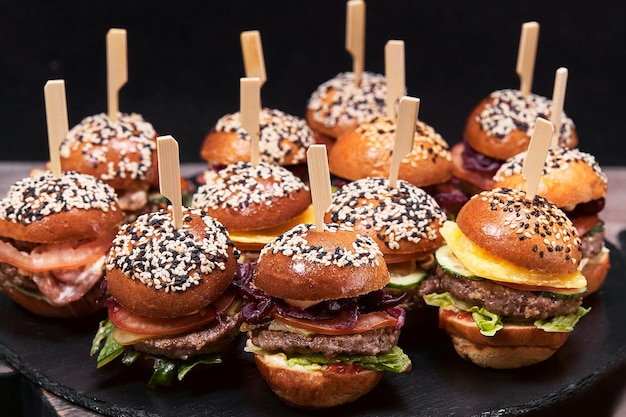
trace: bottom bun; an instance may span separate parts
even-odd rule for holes
[[[12,285],[5,285],[2,289],[13,301],[25,309],[39,316],[55,318],[74,318],[87,316],[95,313],[103,308],[100,298],[100,293],[99,284],[97,284],[86,294],[80,299],[64,306],[55,306],[42,299],[23,291]]]
[[[588,262],[583,268],[581,272],[585,277],[587,281],[587,289],[585,297],[598,291],[605,279],[610,268],[610,258],[608,250],[603,250],[600,254]]]
[[[535,364],[547,360],[563,345],[569,336],[570,332],[546,332],[534,326],[506,326],[491,337],[482,335],[473,320],[465,313],[457,314],[448,310],[439,309],[439,325],[444,328],[450,336],[457,354],[463,358],[483,367],[499,369],[512,369]]]
[[[302,408],[326,408],[352,402],[372,390],[379,382],[383,376],[383,372],[362,369],[357,367],[352,367],[347,371],[321,370],[309,371],[300,366],[289,367],[278,355],[263,355],[255,354],[255,361],[262,376],[276,395],[289,405]]]

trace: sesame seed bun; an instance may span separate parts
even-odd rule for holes
[[[305,118],[310,127],[316,132],[328,138],[335,139],[358,126],[362,122],[373,116],[383,115],[385,111],[385,103],[387,92],[385,76],[365,71],[362,75],[362,81],[356,86],[354,72],[343,72],[323,83],[313,92],[308,102]]]
[[[288,404],[297,407],[314,409],[331,407],[351,402],[357,399],[373,389],[379,382],[383,376],[383,372],[361,369],[350,369],[350,365],[339,370],[329,368],[313,371],[297,366],[290,367],[274,355],[266,356],[255,354],[254,358],[261,375],[275,394],[282,400]]]
[[[439,313],[439,325],[449,334],[455,350],[459,356],[480,366],[498,369],[512,369],[535,364],[547,360],[565,343],[569,336],[570,332],[547,332],[532,325],[506,325],[493,336],[488,337],[481,334],[473,320],[465,314],[460,315],[440,308]]]
[[[192,313],[210,304],[222,294],[231,283],[236,271],[238,252],[230,240],[223,225],[199,210],[183,209],[183,228],[174,229],[170,210],[163,210],[139,216],[133,223],[125,224],[113,241],[106,268],[107,290],[117,302],[134,313],[144,317],[167,318],[177,317]]]
[[[124,190],[131,190],[139,188],[145,189],[156,186],[158,182],[156,143],[157,134],[152,125],[143,119],[141,115],[120,113],[116,122],[112,121],[105,112],[84,118],[79,124],[70,129],[67,136],[60,145],[60,156],[62,169],[90,174],[104,181],[119,191]]]
[[[357,180],[346,184],[333,194],[331,203],[325,215],[325,222],[336,223],[352,228],[358,233],[366,235],[376,242],[383,254],[387,264],[413,259],[421,259],[432,253],[443,244],[443,238],[439,233],[439,229],[447,217],[434,198],[421,189],[403,180],[398,180],[396,187],[391,189],[388,178],[377,177]]]
[[[544,97],[533,94],[529,94],[526,98],[522,98],[519,90],[508,89],[495,91],[485,98],[472,110],[467,119],[464,130],[464,139],[475,150],[489,157],[501,160],[505,160],[520,152],[527,150],[536,118],[541,117],[550,120],[552,101]],[[576,130],[572,120],[562,113],[562,124],[559,139],[559,145],[566,147],[575,147],[578,142]]]
[[[46,171],[35,177],[27,177],[17,182],[10,187],[5,198],[0,203],[0,236],[14,240],[38,243],[54,243],[96,238],[114,235],[124,216],[117,203],[115,191],[108,185],[91,176],[74,172],[64,172],[61,177],[55,178],[50,171]]]
[[[304,120],[275,109],[263,108],[260,113],[259,138],[259,144],[260,160],[269,163],[286,166],[300,164],[306,162],[306,151],[310,145],[314,143],[313,134]],[[213,129],[208,133],[203,142],[200,151],[200,156],[210,164],[227,165],[242,161],[249,162],[251,153],[250,144],[250,137],[241,126],[240,112],[228,114],[219,119]]]
[[[580,248],[580,239],[573,224],[559,208],[542,197],[537,195],[533,201],[527,200],[525,192],[506,188],[498,188],[475,195],[461,208],[456,219],[457,225],[466,237],[489,254],[523,268],[549,274],[564,275],[576,272],[582,256]]]
[[[389,282],[389,274],[383,256],[376,243],[369,238],[348,230],[342,229],[337,225],[327,223],[325,232],[318,232],[311,224],[301,224],[280,236],[265,246],[261,252],[253,277],[254,285],[273,297],[304,301],[318,301],[354,297],[381,289]]]
[[[192,207],[200,209],[218,220],[230,231],[249,231],[265,229],[283,224],[303,213],[311,203],[311,197],[309,189],[302,180],[285,168],[280,166],[262,162],[255,166],[248,162],[238,162],[218,171],[212,180],[199,188],[193,197]]]
[[[354,129],[340,136],[329,152],[328,159],[330,172],[335,175],[348,180],[355,180],[368,177],[389,177],[392,153],[395,141],[396,122],[383,116],[367,120]],[[398,178],[403,179],[419,187],[424,187],[442,183],[448,181],[452,175],[452,168],[451,157],[448,146],[444,139],[430,126],[421,121],[417,121],[412,151],[402,159],[400,164]]]

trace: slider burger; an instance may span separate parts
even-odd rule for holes
[[[587,281],[587,295],[597,291],[605,279],[610,267],[609,251],[604,242],[605,230],[604,223],[599,217],[599,212],[604,208],[607,189],[607,178],[593,156],[578,149],[556,147],[549,149],[536,192],[558,206],[573,223],[581,240],[582,258],[580,268]],[[523,152],[506,161],[494,175],[495,186],[521,189],[526,185],[521,171],[528,152]]]
[[[373,117],[385,115],[387,90],[386,80],[383,75],[365,71],[362,75],[361,81],[357,86],[354,72],[343,72],[321,84],[311,95],[308,102],[305,117],[306,121],[313,131],[317,143],[325,143],[330,144],[341,135],[356,128],[359,124]]]
[[[538,117],[550,120],[552,109],[552,100],[532,93],[523,99],[519,90],[505,89],[493,92],[476,106],[467,118],[464,130],[464,141],[454,145],[451,151],[453,163],[453,175],[460,180],[464,191],[469,195],[493,188],[493,176],[503,162],[514,155],[527,150],[534,128],[534,123]],[[559,146],[570,148],[577,146],[578,138],[573,121],[562,112],[558,141]]]
[[[580,240],[572,223],[559,208],[542,197],[536,196],[532,201],[527,199],[525,192],[506,188],[499,188],[474,195],[461,209],[455,222],[447,221],[440,230],[446,242],[436,253],[437,267],[436,275],[429,277],[424,284],[425,301],[430,305],[439,307],[439,324],[450,336],[456,352],[462,357],[480,366],[501,369],[515,368],[535,364],[547,359],[564,344],[579,319],[590,310],[581,307],[582,297],[586,290],[586,280],[578,268],[581,258]]]
[[[388,179],[379,177],[356,180],[345,185],[332,195],[332,201],[325,215],[325,222],[340,224],[369,237],[378,244],[390,272],[390,281],[386,287],[386,291],[398,295],[405,291],[407,295],[401,305],[408,310],[424,306],[422,295],[418,292],[419,285],[435,267],[434,253],[444,242],[439,229],[447,217],[434,198],[421,189],[403,180],[398,180],[396,187],[391,188]]]
[[[120,207],[127,212],[148,211],[149,194],[156,188],[158,181],[156,146],[157,133],[149,122],[145,121],[141,115],[135,113],[129,114],[119,112],[117,121],[112,121],[107,114],[103,113],[85,118],[70,130],[60,146],[61,166],[63,170],[71,170],[92,175],[112,186],[117,191]]]
[[[306,151],[310,145],[314,143],[313,135],[305,120],[285,113],[276,109],[262,108],[259,117],[259,144],[260,160],[269,163],[289,167],[306,163]],[[205,138],[200,149],[200,156],[209,163],[212,168],[219,168],[239,162],[250,162],[251,144],[250,135],[242,128],[240,113],[236,112],[221,117]]]
[[[254,165],[249,162],[239,162],[227,166],[214,174],[205,185],[200,186],[192,199],[192,207],[202,210],[219,221],[228,229],[230,237],[239,250],[246,251],[246,260],[254,260],[264,245],[282,233],[300,223],[313,221],[310,189],[300,178],[284,167],[264,162]]]
[[[390,279],[383,256],[378,247],[370,238],[332,224],[326,224],[324,232],[319,232],[310,224],[300,224],[263,247],[251,279],[242,283],[247,302],[243,309],[244,324],[241,328],[249,333],[245,350],[253,353],[259,371],[270,387],[282,400],[291,405],[306,408],[324,408],[354,401],[374,388],[382,377],[383,371],[408,372],[412,366],[410,360],[396,344],[406,315],[399,305],[400,298],[395,298],[382,291]]]
[[[91,355],[98,353],[97,368],[102,367],[121,355],[124,364],[149,362],[154,371],[148,383],[151,388],[170,384],[176,375],[180,381],[193,366],[200,364],[221,363],[221,355],[238,336],[241,319],[241,297],[232,282],[237,272],[238,251],[228,237],[226,229],[216,220],[198,210],[183,208],[182,227],[175,229],[169,209],[140,215],[134,222],[125,224],[114,239],[106,265],[108,319],[103,320],[93,341]]]
[[[5,198],[0,201],[0,288],[15,302],[35,314],[50,317],[75,317],[88,315],[101,309],[99,284],[103,277],[103,268],[111,243],[123,219],[123,213],[118,205],[114,189],[92,176],[73,172],[64,172],[58,179],[47,170],[35,177],[28,177],[18,181],[10,187]]]
[[[346,180],[351,181],[369,177],[388,177],[390,169],[396,131],[396,121],[382,116],[364,121],[356,128],[340,136],[329,151],[328,161],[331,174]],[[466,199],[465,195],[450,190],[449,182],[452,177],[452,167],[451,156],[447,142],[430,126],[417,120],[412,150],[400,162],[398,178],[405,180],[414,185],[423,189],[435,197],[440,205],[449,212],[455,213]]]

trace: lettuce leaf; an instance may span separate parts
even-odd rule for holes
[[[547,332],[571,332],[581,317],[590,312],[591,308],[586,308],[579,306],[575,313],[563,316],[559,316],[545,320],[538,320],[534,322],[535,326]]]

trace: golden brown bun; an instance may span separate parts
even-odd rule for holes
[[[575,273],[582,257],[580,246],[580,239],[573,224],[559,208],[542,197],[536,196],[533,202],[526,199],[526,193],[519,190],[505,189],[498,188],[475,195],[462,207],[457,216],[456,221],[459,228],[471,241],[493,256],[506,260],[520,267],[545,273],[561,275]]]
[[[266,245],[260,255],[253,277],[254,286],[274,297],[301,300],[317,301],[353,297],[381,289],[389,282],[389,274],[383,256],[375,242],[368,238],[351,231],[338,229],[335,225],[326,225],[336,231],[317,232],[311,225],[300,225]],[[314,258],[316,254],[332,256],[337,251],[353,250],[355,243],[360,249],[360,255],[357,259],[349,258],[352,265],[341,266],[335,262],[325,263],[309,259],[302,259],[299,255],[310,255]],[[300,250],[293,245],[301,239],[306,239],[306,248]]]
[[[536,192],[558,206],[570,210],[576,205],[604,197],[607,192],[607,178],[601,170],[594,157],[577,149],[559,148],[551,148],[547,154],[546,161]],[[523,152],[511,158],[505,162],[494,176],[494,187],[503,187],[525,189],[526,181],[521,171],[528,152]]]
[[[260,114],[260,131],[259,144],[260,160],[285,166],[296,165],[306,162],[306,150],[314,141],[314,134],[304,120],[275,109],[263,108]],[[251,153],[249,136],[245,135],[241,125],[240,112],[223,116],[205,137],[200,150],[200,156],[210,164],[227,165],[242,161],[249,162]]]
[[[499,369],[511,369],[535,364],[544,361],[554,354],[565,342],[569,336],[570,332],[546,332],[532,325],[524,326],[512,326],[506,325],[493,336],[489,337],[482,335],[473,320],[468,319],[448,311],[440,309],[439,314],[439,324],[450,335],[454,348],[460,356],[480,366]]]
[[[331,127],[326,126],[321,122],[314,119],[313,115],[314,111],[308,108],[305,114],[305,118],[312,130],[318,134],[331,139],[335,139],[344,134],[356,128],[359,122],[355,119],[345,120],[338,123]],[[334,90],[330,90],[324,97],[322,101],[327,104],[331,103],[334,94]]]
[[[370,391],[378,384],[384,373],[370,370],[357,370],[346,372],[327,370],[308,371],[301,367],[291,367],[272,361],[261,355],[255,354],[255,361],[260,373],[271,389],[280,399],[293,406],[304,408],[326,408],[352,402]]]
[[[489,157],[501,160],[505,160],[523,151],[527,150],[530,140],[530,136],[525,129],[520,129],[518,125],[526,123],[524,122],[514,123],[514,128],[507,134],[502,137],[495,136],[482,129],[477,117],[484,111],[486,106],[493,105],[496,101],[495,96],[502,91],[496,91],[481,101],[471,112],[466,121],[464,132],[464,137],[468,144],[475,150]],[[538,113],[544,118],[549,119],[549,114],[543,114],[536,102],[543,103],[546,99],[533,94],[532,97],[535,101],[526,101],[524,112],[530,114]],[[559,143],[563,146],[574,147],[578,144],[578,140],[576,131],[569,119],[564,118],[564,123],[569,123],[571,127],[571,134],[567,141],[562,135]],[[507,92],[514,92],[518,97],[520,92],[516,90],[501,90]],[[497,113],[498,118],[507,117],[511,117]],[[536,118],[537,117],[533,117],[533,123]]]
[[[355,180],[368,177],[389,177],[389,173],[393,148],[395,141],[395,122],[382,116],[362,123],[356,128],[338,137],[328,155],[329,170],[335,175],[348,180]],[[417,121],[417,126],[412,151],[402,159],[400,164],[398,178],[403,179],[419,187],[424,187],[448,181],[452,175],[452,163],[448,145],[434,129],[421,121]]]
[[[583,268],[581,272],[585,277],[587,281],[587,289],[585,297],[598,291],[601,286],[604,282],[610,268],[610,259],[609,252],[605,250],[600,257],[600,258],[586,264]]]
[[[43,299],[32,296],[12,285],[8,281],[3,283],[2,291],[16,303],[25,309],[39,316],[55,318],[68,318],[83,317],[94,313],[98,311],[102,308],[99,285],[98,283],[80,299],[63,306],[55,306],[47,302]]]
[[[452,164],[452,175],[461,181],[460,187],[462,192],[469,196],[473,195],[482,191],[494,188],[493,183],[493,175],[490,173],[483,173],[466,169],[464,165],[462,154],[466,145],[462,141],[452,146],[451,150]]]
[[[174,226],[170,223],[163,226],[161,219],[171,218],[170,212],[162,211],[141,216],[127,228],[123,228],[114,241],[109,257],[106,274],[108,292],[123,306],[136,314],[147,317],[173,318],[192,313],[210,304],[222,294],[231,283],[237,268],[236,250],[232,243],[228,245],[223,270],[217,267],[207,274],[199,270],[199,264],[195,271],[202,275],[202,280],[196,285],[192,285],[182,291],[167,291],[163,288],[157,290],[153,286],[146,285],[138,278],[132,278],[120,268],[116,262],[127,262],[131,263],[136,260],[131,256],[120,255],[118,251],[128,245],[137,245],[135,235],[157,236],[162,233],[170,234]],[[193,234],[193,241],[199,245],[206,243],[211,246],[209,239],[217,240],[211,236],[207,237],[209,228],[197,210],[192,212],[187,210],[184,214],[184,230]],[[150,223],[150,220],[159,221],[158,226],[146,231],[145,225]],[[214,228],[212,232],[222,237],[226,234],[226,230]],[[161,254],[149,253],[137,260],[150,259]],[[218,257],[222,255],[206,252],[205,256],[214,255]],[[187,247],[186,252],[191,251]],[[152,285],[153,281],[149,280]]]
[[[303,213],[312,203],[310,191],[301,180],[285,168],[275,165],[260,163],[255,167],[248,163],[241,162],[226,167],[217,173],[217,179],[199,188],[193,198],[192,207],[201,209],[221,222],[230,231],[251,231],[274,227],[285,223]],[[241,186],[243,179],[249,183],[251,187]],[[275,173],[267,176],[266,173]],[[275,190],[284,190],[279,193]]]

